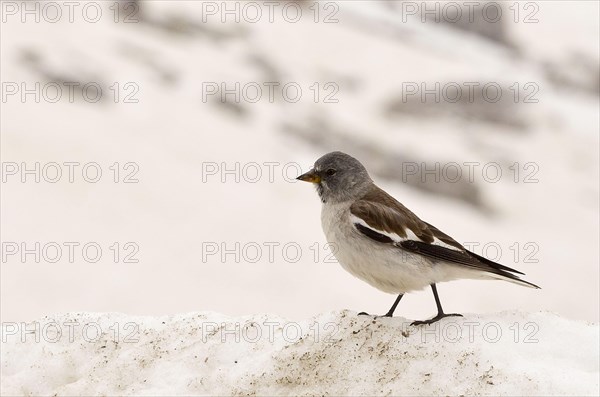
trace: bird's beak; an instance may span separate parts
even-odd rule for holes
[[[296,178],[298,180],[309,182],[317,184],[321,182],[321,180],[320,176],[316,174],[314,170],[310,170],[310,171],[304,174],[303,174]]]

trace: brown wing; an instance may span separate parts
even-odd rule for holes
[[[371,226],[379,230],[396,234],[403,238],[407,237],[407,228],[422,241],[428,243],[433,243],[436,238],[445,243],[464,251],[464,247],[449,236],[445,234],[433,226],[423,221],[407,208],[380,188],[374,186],[362,199],[355,202],[351,207],[351,212],[362,219]]]
[[[350,210],[353,215],[365,222],[368,227],[359,223],[355,224],[357,230],[366,236],[380,243],[395,245],[401,249],[437,260],[445,261],[496,274],[530,284],[520,279],[512,273],[524,274],[516,270],[491,261],[467,250],[452,238],[435,227],[423,221],[399,202],[375,185],[372,190],[351,206]],[[450,248],[434,243],[436,239],[455,248]],[[419,239],[409,238],[408,228]],[[391,238],[389,234],[398,235],[398,239]]]

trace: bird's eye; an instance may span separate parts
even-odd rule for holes
[[[332,169],[328,169],[326,172],[327,175],[330,176],[334,175],[336,172],[336,170],[331,168]]]

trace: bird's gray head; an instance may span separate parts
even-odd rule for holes
[[[332,203],[337,203],[361,198],[373,183],[365,167],[356,159],[342,152],[336,151],[327,154],[318,159],[315,163],[313,169],[297,178],[299,180],[315,183],[320,197],[323,202]]]

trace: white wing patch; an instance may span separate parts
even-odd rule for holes
[[[415,235],[413,231],[409,228],[405,228],[406,237],[402,237],[397,234],[379,230],[369,225],[362,219],[351,213],[350,216],[350,221],[354,224],[359,224],[375,232],[390,238],[396,243],[399,243],[410,240],[424,242],[419,237]],[[462,250],[456,247],[446,243],[434,237],[434,241],[430,245],[436,245],[459,252],[463,252]]]
[[[354,224],[359,224],[375,232],[388,237],[394,241],[395,243],[399,243],[412,238],[404,238],[400,236],[395,233],[391,233],[379,230],[369,225],[362,219],[351,213],[350,216],[350,221]]]
[[[434,237],[434,241],[430,244],[441,246],[448,249],[451,249],[458,252],[462,252],[464,251],[456,247],[446,243],[440,240],[436,237]]]

